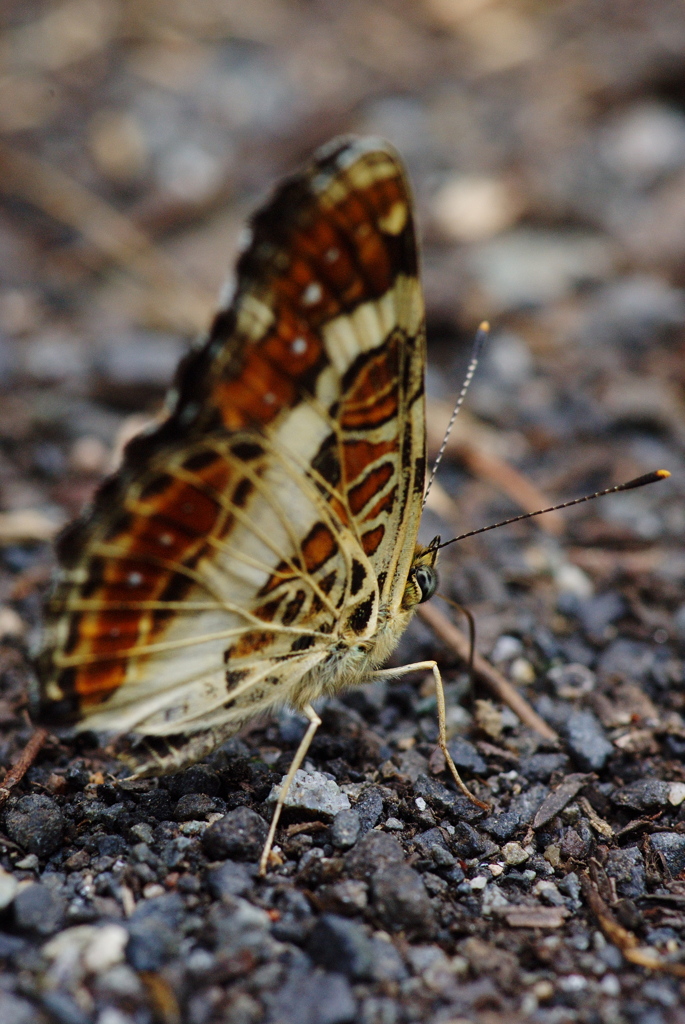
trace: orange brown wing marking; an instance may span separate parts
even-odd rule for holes
[[[362,535],[361,540],[363,549],[366,555],[370,557],[374,554],[380,545],[385,534],[385,528],[382,524],[373,529],[368,531]]]
[[[399,447],[397,439],[375,443],[362,440],[352,440],[343,442],[343,463],[345,480],[349,483],[359,478],[369,465],[386,455],[395,455],[398,451]]]
[[[388,516],[390,515],[394,506],[397,496],[397,487],[395,486],[374,505],[363,517],[363,521],[370,522],[382,513]]]
[[[338,550],[338,545],[330,529],[323,522],[319,522],[314,525],[305,539],[302,543],[301,548],[305,569],[310,575],[318,571]]]
[[[399,397],[398,389],[399,379],[399,339],[394,337],[373,354],[360,357],[361,367],[355,364],[346,376],[353,380],[341,403],[340,420],[342,428],[353,431],[377,427],[397,416]]]
[[[395,467],[392,462],[387,462],[370,471],[358,485],[348,490],[348,499],[351,511],[356,517],[368,504],[385,486],[395,473]]]

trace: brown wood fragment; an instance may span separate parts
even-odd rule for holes
[[[486,685],[497,698],[510,707],[523,723],[546,739],[558,742],[560,737],[534,710],[505,677],[492,666],[479,653],[474,654],[474,675]],[[440,638],[467,664],[469,657],[469,641],[467,636],[460,630],[435,606],[427,603],[419,607],[418,613],[431,627]]]
[[[587,873],[580,875],[581,888],[587,904],[596,918],[605,937],[620,950],[625,959],[634,964],[675,976],[685,978],[685,963],[667,961],[654,947],[640,946],[637,936],[619,923]]]
[[[536,813],[532,826],[534,831],[546,824],[570,802],[588,782],[596,778],[592,773],[576,773],[567,776],[562,782],[543,802]]]
[[[22,779],[33,763],[37,755],[48,737],[48,729],[38,727],[32,735],[14,766],[9,770],[0,788],[0,809],[7,802],[12,790]]]
[[[320,821],[313,821],[311,822],[307,822],[295,823],[287,827],[284,831],[287,838],[290,838],[301,833],[325,831],[329,826]]]
[[[503,915],[506,922],[510,927],[529,928],[560,928],[569,914],[568,908],[563,907],[557,907],[527,906],[521,905],[506,909]]]

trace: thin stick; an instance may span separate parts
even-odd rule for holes
[[[14,766],[9,770],[0,788],[0,809],[7,802],[12,790],[22,779],[33,763],[37,755],[44,744],[49,734],[47,729],[38,727],[32,735]]]
[[[423,507],[425,505],[447,445],[452,428],[463,403],[477,367],[482,347],[489,335],[490,327],[488,321],[483,321],[479,326],[472,347],[471,355],[464,381],[445,433],[442,443],[436,457],[424,494]]]
[[[530,705],[504,677],[479,654],[474,654],[474,671],[476,676],[490,688],[497,698],[510,707],[523,723],[548,740],[559,742],[559,736],[534,710]],[[448,644],[464,662],[468,662],[470,645],[467,637],[443,615],[437,607],[427,603],[419,606],[418,613],[444,642]]]

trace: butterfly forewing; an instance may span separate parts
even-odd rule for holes
[[[398,612],[415,549],[424,483],[424,328],[411,202],[403,170],[393,150],[378,141],[346,139],[328,145],[307,170],[287,180],[252,221],[249,241],[238,264],[233,302],[218,312],[206,343],[180,369],[173,406],[164,425],[129,444],[121,470],[102,487],[89,514],[66,533],[59,547],[61,564],[48,610],[44,647],[38,662],[44,718],[71,720],[81,727],[156,735],[191,733],[242,722],[281,701],[298,705],[357,678],[363,667],[360,651],[372,657],[379,630]]]

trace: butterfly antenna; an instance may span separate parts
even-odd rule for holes
[[[473,342],[470,360],[461,390],[454,408],[442,442],[431,471],[424,495],[423,504],[424,508],[437,471],[445,451],[449,437],[474,375],[478,364],[482,348],[489,335],[490,327],[488,321],[483,321],[479,326]]]
[[[596,498],[637,488],[651,484],[670,477],[670,472],[664,469],[660,469],[641,476],[627,482],[610,487],[600,491],[540,510],[521,514],[494,524],[467,532],[439,545],[437,549],[442,548],[461,540],[507,525],[550,512],[564,509]]]

